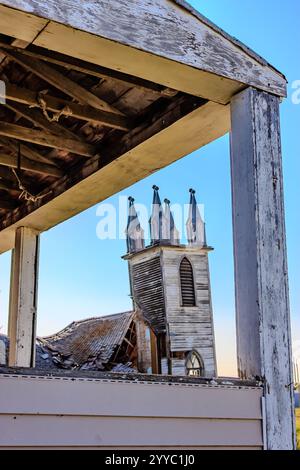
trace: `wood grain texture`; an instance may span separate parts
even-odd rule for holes
[[[190,248],[183,250],[169,249],[167,248],[163,250],[162,258],[166,311],[166,318],[168,325],[170,348],[171,352],[182,351],[189,351],[196,350],[200,355],[204,364],[204,375],[208,377],[216,376],[217,372],[215,352],[215,346],[212,309],[210,294],[210,285],[207,253],[202,253],[199,248],[194,249]],[[195,288],[195,295],[196,303],[195,307],[186,307],[182,305],[180,278],[180,265],[181,261],[185,256],[192,265]],[[172,371],[175,375],[186,374],[184,360],[172,359]]]
[[[3,136],[13,138],[27,142],[33,143],[47,147],[61,149],[78,154],[86,157],[95,155],[96,152],[94,146],[85,142],[72,138],[47,132],[41,130],[33,129],[9,123],[5,122],[0,122],[0,136]]]
[[[24,13],[15,9],[8,8],[0,4],[0,29],[1,33],[10,36],[18,38],[26,42],[30,42],[34,40],[40,31],[45,27],[48,22],[48,20],[26,13],[24,16]]]
[[[153,251],[147,251],[148,256],[144,255],[141,261],[139,256],[135,259],[133,256],[130,268],[131,278],[131,283],[134,302],[141,311],[143,316],[151,326],[156,334],[164,332],[166,328],[165,315],[164,294],[164,290],[160,260],[160,256],[156,254],[153,256]]]
[[[43,97],[46,109],[55,113],[59,112],[64,108],[69,108],[70,111],[73,117],[85,121],[89,121],[96,124],[102,124],[114,128],[124,130],[129,130],[131,126],[130,120],[120,115],[104,111],[100,111],[88,105],[83,105],[73,102],[54,97],[48,94]],[[6,99],[14,102],[28,105],[32,108],[37,108],[40,113],[41,113],[36,93],[31,90],[8,83],[6,84],[5,93]],[[36,109],[31,109],[31,111],[36,111]]]
[[[28,57],[19,52],[10,49],[3,52],[22,66],[64,93],[68,95],[82,104],[86,104],[99,110],[120,114],[122,113],[92,93],[69,78],[68,77],[42,61]]]
[[[175,3],[168,0],[154,0],[150,2],[146,0],[132,0],[128,2],[124,0],[105,1],[90,0],[79,4],[77,0],[66,0],[61,8],[57,8],[57,0],[49,0],[46,4],[41,0],[3,0],[4,4],[71,27],[93,35],[172,60],[206,72],[211,73],[284,96],[286,92],[286,81],[282,75],[270,66],[264,65],[245,49],[237,45],[235,41],[223,35],[219,31]],[[41,36],[48,34],[46,27]],[[34,42],[39,44],[39,40]]]
[[[10,303],[9,322],[10,347],[9,350],[9,366],[34,367],[35,361],[35,347],[36,325],[37,301],[38,268],[39,252],[39,235],[34,231],[25,227],[20,227],[16,232],[15,247],[13,256],[11,282],[12,282]]]
[[[232,171],[233,224],[234,238],[238,357],[239,374],[241,378],[260,376],[265,383],[266,435],[268,449],[292,449],[295,445],[295,439],[291,355],[291,339],[289,309],[288,280],[282,174],[282,165],[279,116],[279,99],[266,93],[248,89],[235,97],[232,103],[231,163]]]
[[[13,217],[2,221],[2,228],[0,236],[0,252],[6,251],[14,244],[14,231],[16,226],[25,224],[42,231],[47,229],[121,190],[197,149],[228,132],[230,128],[230,118],[229,107],[211,103],[207,103],[179,120],[151,136],[145,141],[128,150],[110,163],[105,164],[100,158],[94,158],[84,164],[80,172],[76,172],[72,184],[69,178],[64,178],[52,188],[51,198],[46,198],[33,205],[26,205]]]

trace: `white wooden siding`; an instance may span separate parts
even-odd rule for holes
[[[206,252],[201,252],[199,248],[195,249],[188,248],[179,252],[175,248],[171,249],[165,248],[163,252],[163,267],[164,285],[166,309],[166,316],[168,324],[171,352],[196,350],[201,356],[203,360],[206,376],[216,376],[216,369],[213,322],[209,277],[208,256]],[[196,303],[196,307],[183,307],[181,304],[181,294],[179,270],[180,262],[184,255],[191,262],[193,269]],[[184,361],[172,359],[172,372],[175,375],[180,375],[185,372]]]

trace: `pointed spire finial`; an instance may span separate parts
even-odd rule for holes
[[[206,242],[205,225],[202,219],[197,203],[195,196],[196,191],[192,188],[189,190],[190,194],[189,213],[188,218],[186,223],[187,237],[189,245],[200,246],[206,246]]]
[[[134,204],[134,198],[130,196],[128,199],[129,203],[128,214],[128,220],[126,229],[127,249],[127,253],[134,253],[143,249],[144,249],[144,231],[141,227],[136,210]]]
[[[179,234],[179,233],[175,225],[173,214],[170,207],[170,200],[166,199],[164,199],[165,206],[163,222],[163,238],[164,242],[173,245],[180,245]]]
[[[153,185],[152,189],[154,190],[152,206],[152,213],[149,222],[150,226],[151,242],[152,245],[158,244],[162,241],[163,235],[162,233],[163,229],[163,211],[160,198],[158,191],[159,191],[159,186]]]

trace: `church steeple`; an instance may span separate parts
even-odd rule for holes
[[[151,241],[151,245],[155,245],[160,243],[163,238],[163,220],[164,216],[160,198],[159,193],[159,188],[155,185],[153,186],[154,194],[153,192],[152,212],[151,216],[149,220],[150,228]]]
[[[173,214],[170,208],[170,201],[167,199],[164,200],[165,205],[164,209],[163,230],[163,238],[165,242],[170,244],[173,245],[180,245],[179,233],[175,225]]]
[[[149,221],[151,232],[151,244],[143,249],[145,243],[138,244],[143,237],[136,241],[136,233],[141,234],[132,197],[129,204],[130,211],[128,223],[128,253],[124,257],[129,263],[130,286],[133,303],[144,323],[144,327],[137,330],[138,343],[147,348],[143,371],[150,371],[154,374],[188,375],[213,377],[217,375],[214,342],[213,319],[210,285],[208,254],[212,248],[206,246],[204,224],[197,206],[194,190],[190,190],[189,216],[186,224],[188,244],[181,244],[174,220],[169,199],[164,199],[164,209],[160,200],[158,187],[154,186],[152,213]],[[134,233],[133,243],[129,234]]]
[[[190,199],[188,219],[187,220],[186,225],[188,244],[191,246],[207,246],[206,240],[205,225],[202,219],[197,203],[195,196],[195,190],[190,189]]]
[[[128,220],[126,229],[127,243],[127,253],[134,253],[143,249],[144,249],[144,231],[141,227],[137,213],[134,204],[134,198],[129,197]]]

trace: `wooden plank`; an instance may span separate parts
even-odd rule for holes
[[[76,0],[70,0],[64,9],[57,9],[56,0],[49,0],[45,8],[43,0],[27,1],[22,7],[22,9],[51,20],[35,40],[34,44],[76,56],[106,66],[110,63],[110,68],[129,73],[134,69],[133,75],[141,76],[160,83],[153,76],[160,73],[153,66],[154,56],[180,63],[207,73],[213,74],[262,89],[282,96],[286,94],[286,81],[283,76],[247,48],[237,45],[236,40],[230,38],[175,3],[168,1],[154,0],[150,3],[145,0],[128,2],[124,0],[106,0],[97,5],[97,15],[87,4],[80,9],[80,13],[76,14],[77,6]],[[89,37],[90,41],[89,45],[75,41],[76,29],[81,37]],[[6,0],[5,4],[14,7],[21,8],[17,0]],[[165,80],[169,83],[177,79],[167,72]],[[101,46],[105,42],[106,52],[105,57]],[[149,59],[149,67],[144,68],[147,61],[145,54]],[[115,52],[108,54],[108,47]],[[131,34],[134,23],[135,34]],[[149,72],[152,68],[152,77]],[[91,48],[91,43],[96,45]],[[132,51],[128,52],[129,47]]]
[[[18,204],[14,201],[6,200],[2,198],[0,200],[0,209],[9,210],[9,211],[14,210],[17,206]],[[1,180],[0,182],[0,189],[4,189],[2,188],[1,187]]]
[[[86,143],[47,132],[29,128],[5,122],[0,122],[0,135],[48,147],[65,150],[82,156],[89,157],[95,155],[95,149],[93,145]]]
[[[125,153],[116,158],[111,155],[107,161],[95,157],[84,164],[81,169],[77,168],[73,178],[71,174],[54,187],[50,187],[51,195],[31,207],[23,205],[22,211],[17,212],[13,218],[1,220],[0,247],[0,252],[7,250],[13,242],[13,231],[18,224],[30,223],[37,229],[42,231],[101,201],[145,177],[227,133],[230,128],[230,118],[229,107],[210,102],[172,122],[168,122],[164,128],[163,123],[163,115],[158,118],[160,126],[152,127],[154,134],[149,129],[148,139],[143,141],[134,140],[135,148],[126,147]]]
[[[31,160],[25,157],[21,157],[21,169],[28,170],[33,172],[56,177],[62,177],[64,172],[55,166],[40,162]],[[8,155],[6,154],[0,153],[0,165],[7,166],[13,168],[18,168],[18,160],[17,156]]]
[[[36,325],[37,301],[38,260],[39,254],[39,235],[33,230],[26,227],[19,227],[16,232],[15,245],[12,270],[12,277],[13,285],[11,289],[10,310],[10,321],[9,319],[10,331],[9,366],[34,367],[35,361]]]
[[[5,106],[26,119],[36,126],[47,132],[51,132],[50,133],[64,136],[69,139],[74,139],[76,142],[82,140],[74,133],[56,122],[50,122],[43,114],[41,109],[32,109],[27,106],[22,105],[18,103],[6,99]]]
[[[178,93],[177,90],[170,89],[156,83],[123,73],[84,61],[77,59],[73,57],[58,53],[36,46],[31,45],[21,52],[27,56],[41,60],[64,67],[69,70],[73,70],[102,79],[109,80],[113,79],[113,80],[129,87],[134,87],[147,92],[149,91],[158,97],[162,97],[169,98],[174,96]],[[0,47],[6,49],[10,49],[18,51],[19,45],[15,42],[12,44],[8,44],[0,40]]]
[[[12,9],[8,8],[1,4],[0,7],[0,29],[1,33],[10,36],[17,38],[26,42],[32,42],[36,37],[41,30],[45,27],[48,21],[44,18],[29,14],[28,13],[24,15],[24,13],[16,9]]]
[[[16,181],[15,182],[10,180],[4,179],[4,178],[0,176],[0,188],[1,190],[10,191],[14,191],[21,192]]]
[[[73,117],[78,119],[96,124],[105,125],[105,126],[122,130],[129,130],[132,126],[130,120],[124,116],[120,116],[110,112],[101,111],[86,105],[83,105],[60,99],[47,94],[42,96],[47,110],[56,113],[60,112],[63,108],[68,109]],[[38,101],[36,92],[7,83],[5,92],[6,94],[6,99],[25,104],[34,107],[40,108]]]
[[[15,176],[12,171],[10,167],[2,166],[0,163],[0,180],[2,180],[6,181],[13,186],[18,187]],[[22,178],[22,182],[28,187],[32,188],[35,185],[32,179],[33,178],[31,178],[24,174]]]
[[[39,60],[30,58],[19,52],[11,50],[2,50],[5,54],[25,68],[68,95],[80,103],[87,104],[90,106],[103,111],[108,111],[113,113],[123,115],[121,112],[78,84],[59,72],[54,68]]]
[[[20,149],[21,155],[26,157],[30,160],[32,160],[38,162],[49,164],[55,167],[59,168],[59,167],[53,160],[53,159],[47,157],[40,153],[36,150],[23,143],[21,144],[20,145]],[[6,138],[7,137],[4,137],[0,138],[0,143],[4,145],[10,149],[13,152],[17,154],[19,150],[19,143],[14,140]]]
[[[233,223],[234,240],[238,362],[239,374],[242,378],[258,376],[265,382],[266,428],[267,448],[271,450],[295,448],[295,437],[292,374],[290,321],[289,313],[288,280],[282,176],[282,165],[279,114],[279,98],[265,93],[249,89],[234,97],[232,105],[231,165],[232,171]]]

